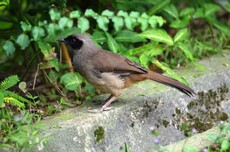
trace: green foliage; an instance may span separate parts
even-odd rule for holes
[[[8,42],[7,40],[3,46],[3,50],[4,49],[7,56],[9,56],[13,54],[14,54],[15,50],[15,48],[13,42],[8,40]]]
[[[17,75],[13,75],[9,77],[4,79],[0,84],[0,91],[6,90],[17,84],[19,81],[19,79]]]
[[[168,44],[169,46],[173,45],[173,41],[171,37],[166,33],[166,31],[159,29],[152,29],[154,30],[149,30],[144,32],[138,35],[145,38],[147,38],[156,42],[162,42]]]
[[[219,144],[220,149],[219,147],[219,149],[214,149],[214,150],[222,152],[227,151],[229,151],[230,149],[230,125],[228,124],[223,124],[219,126],[220,130],[220,134],[216,135],[218,134],[210,134],[208,135],[209,139],[213,141],[218,144]],[[211,146],[210,147],[211,149]]]
[[[30,104],[32,103],[27,99],[10,90],[10,88],[14,87],[19,81],[19,79],[17,75],[13,75],[6,78],[1,82],[0,83],[0,121],[1,119],[0,128],[1,132],[0,137],[1,145],[0,147],[6,147],[11,148],[15,150],[19,150],[23,151],[31,149],[37,142],[36,141],[40,142],[40,140],[38,136],[38,131],[36,127],[32,126],[32,121],[34,118],[36,116],[30,113],[20,109],[25,109],[25,103]],[[16,107],[21,113],[19,114],[14,110],[8,107]],[[25,90],[26,85],[22,83],[20,87]],[[39,119],[36,121],[39,122]]]
[[[38,117],[37,121],[36,122],[37,126],[40,121],[40,120],[39,116],[30,113],[25,111],[21,111],[21,113],[12,115],[13,112],[8,109],[1,109],[0,112],[1,123],[0,124],[0,130],[2,131],[0,137],[1,145],[0,143],[0,148],[5,147],[7,147],[13,150],[24,151],[30,151],[35,145],[39,144],[43,144],[47,140],[40,137],[38,127],[36,127],[32,124],[34,117]]]
[[[140,56],[141,60],[136,59],[136,61],[146,66],[155,60],[150,58],[154,58],[166,52],[166,54],[171,54],[176,59],[171,59],[165,58],[164,61],[172,67],[174,67],[185,62],[195,62],[196,54],[190,50],[193,48],[188,44],[192,43],[200,45],[201,42],[192,42],[187,39],[191,38],[189,26],[192,21],[198,18],[202,18],[214,27],[221,31],[224,34],[229,33],[229,29],[226,24],[217,20],[215,16],[215,13],[221,10],[221,7],[211,2],[207,3],[202,1],[196,4],[192,3],[187,3],[190,5],[180,10],[176,7],[176,3],[172,3],[171,1],[147,1],[142,3],[138,2],[133,2],[133,5],[139,6],[135,9],[137,10],[127,11],[131,4],[125,1],[122,5],[117,1],[117,11],[113,10],[105,9],[101,11],[96,11],[93,9],[84,9],[86,10],[75,9],[65,12],[58,7],[52,7],[48,9],[49,2],[42,4],[40,10],[44,9],[49,12],[49,17],[43,15],[43,14],[36,10],[36,13],[41,15],[36,20],[32,20],[23,16],[19,17],[20,21],[20,25],[19,25],[23,32],[18,35],[14,35],[3,44],[3,48],[7,55],[14,55],[16,46],[15,43],[19,45],[21,50],[32,48],[36,52],[38,46],[40,52],[43,54],[45,61],[49,62],[49,66],[45,65],[41,65],[41,69],[54,68],[60,70],[57,57],[52,49],[53,43],[57,38],[64,37],[77,32],[85,33],[84,32],[95,30],[92,34],[96,41],[102,43],[107,42],[105,47],[114,52],[124,54],[131,48],[130,52],[137,46],[136,43],[141,42],[144,49],[144,45],[151,46],[150,43],[156,44],[162,49],[161,54],[154,54],[148,53],[142,56]],[[168,19],[170,27],[175,28],[177,31],[173,38],[166,30],[161,28],[165,24]],[[128,57],[134,59],[144,51],[139,51],[138,53],[129,53]],[[152,6],[147,12],[142,11],[146,4]],[[67,1],[60,0],[60,4],[56,6],[65,6]],[[33,6],[30,3],[30,9],[38,8],[39,4]],[[155,13],[163,14],[161,16],[156,16]],[[182,52],[173,51],[178,49]],[[126,9],[120,10],[121,7]],[[150,40],[149,44],[145,44]],[[152,56],[145,57],[150,54]],[[179,57],[182,58],[178,60]]]
[[[27,48],[30,42],[29,37],[28,35],[24,34],[20,34],[17,39],[16,42],[20,47],[22,51],[23,50]]]
[[[30,103],[30,101],[19,95],[18,94],[8,90],[10,88],[17,84],[19,81],[19,79],[17,75],[13,75],[9,77],[4,79],[1,83],[0,81],[0,105],[2,108],[5,107],[5,103],[7,103],[18,106],[20,108],[25,108],[24,102],[25,103]]]
[[[74,91],[75,90],[76,90],[80,88],[80,84],[82,83],[82,80],[78,77],[77,76],[75,73],[68,73],[64,74],[61,78],[60,82],[64,84],[66,89]]]
[[[130,152],[130,149],[128,144],[126,142],[125,144],[125,152]]]

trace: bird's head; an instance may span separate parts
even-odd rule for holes
[[[71,54],[72,55],[76,53],[84,52],[85,53],[89,53],[93,52],[98,51],[98,46],[96,45],[95,44],[92,39],[91,39],[89,35],[85,34],[73,34],[75,35],[71,35],[65,38],[57,39],[57,41],[62,42],[64,42],[68,47]]]
[[[81,49],[83,45],[86,40],[84,40],[89,38],[89,36],[84,34],[85,35],[81,34],[74,34],[76,35],[71,35],[65,38],[56,39],[58,40],[56,41],[63,42],[69,47],[69,48],[73,50],[77,50]]]

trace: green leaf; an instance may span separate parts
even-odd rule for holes
[[[59,38],[64,38],[68,36],[73,34],[80,33],[80,30],[78,28],[74,27],[72,28],[59,31],[55,32],[57,33],[53,35],[48,35],[45,39],[46,42],[56,42],[56,39]],[[56,28],[56,25],[55,26]],[[59,30],[59,27],[58,28]]]
[[[114,16],[114,12],[111,11],[106,9],[107,10],[104,10],[101,14],[101,15],[109,17],[113,17]]]
[[[140,13],[135,11],[131,11],[129,16],[131,17],[138,18],[140,17]],[[149,16],[144,12],[143,14],[145,14],[145,16]]]
[[[128,16],[128,13],[123,11],[124,10],[119,10],[117,14],[117,16],[126,17]]]
[[[191,52],[185,44],[181,42],[178,42],[178,46],[185,54],[185,55],[189,60],[193,62],[194,60],[193,56]]]
[[[21,108],[25,108],[25,104],[21,102],[17,99],[12,97],[5,97],[4,99],[5,101],[10,103],[11,104],[15,105]]]
[[[86,9],[85,14],[83,15],[95,18],[99,17],[98,16],[98,14],[91,9]]]
[[[98,27],[104,31],[108,31],[108,25],[109,21],[107,17],[103,16],[99,16],[97,19]]]
[[[8,40],[8,41],[5,42],[3,46],[3,50],[4,49],[7,56],[9,56],[13,54],[14,54],[15,50],[15,48],[13,42]]]
[[[168,45],[172,45],[174,44],[172,39],[166,32],[166,31],[159,29],[154,29],[152,30],[148,30],[138,35],[141,37],[146,38],[147,38],[154,41],[158,42],[162,42],[168,44]]]
[[[149,17],[148,21],[151,27],[152,28],[156,28],[157,26],[157,17],[156,16],[152,16],[150,17]]]
[[[150,62],[152,62],[152,60],[156,60],[152,57],[162,54],[163,50],[163,47],[160,46],[156,44],[152,44],[154,45],[146,45],[145,48],[144,52],[142,48],[140,51],[141,46],[140,48],[133,49],[135,50],[132,52],[138,51],[138,49],[140,50],[139,53],[142,52],[140,56],[140,61],[142,65],[144,65],[147,69],[148,67]]]
[[[156,28],[159,24],[159,28],[160,27],[165,23],[167,22],[161,17],[156,16],[152,16],[148,18],[148,21],[151,27],[154,28]]]
[[[165,21],[162,17],[157,17],[157,22],[159,26],[159,27],[163,26],[164,23],[166,23],[166,19]]]
[[[4,101],[4,95],[1,91],[0,94],[0,108],[1,106]]]
[[[209,140],[210,138],[213,142],[214,141],[218,140],[219,136],[215,134],[208,134]]]
[[[80,11],[76,10],[77,11],[72,11],[70,14],[70,18],[79,18],[81,16]]]
[[[108,45],[110,50],[115,53],[119,52],[120,49],[118,44],[117,43],[110,34],[106,32],[107,33],[105,33],[108,39]]]
[[[87,18],[82,17],[78,19],[78,26],[77,24],[78,28],[82,31],[80,32],[83,33],[89,29],[90,28],[90,24]]]
[[[180,29],[176,34],[174,37],[174,42],[181,41],[185,40],[188,36],[189,34],[188,29],[186,28],[182,29]]]
[[[184,147],[182,151],[187,152],[198,152],[197,148],[196,148],[192,146],[188,146],[188,145]]]
[[[142,53],[139,58],[141,65],[142,65],[146,68],[147,68],[148,70],[149,64],[152,60],[154,58],[150,57],[147,53]]]
[[[148,25],[148,20],[149,16],[145,13],[144,13],[140,16],[142,17],[140,17],[136,20],[140,23],[141,27],[141,30],[144,31],[147,29],[149,24]]]
[[[211,24],[221,31],[223,32],[223,34],[229,35],[230,31],[230,29],[228,25],[223,23],[224,22],[221,22],[211,17],[207,17],[206,20]]]
[[[62,17],[59,21],[58,23],[60,28],[60,29],[64,30],[66,28],[72,28],[73,24],[73,21],[71,19],[66,17]]]
[[[41,38],[45,36],[45,31],[42,27],[36,26],[32,29],[32,35],[35,41],[37,41],[41,39],[43,39]]]
[[[189,16],[186,16],[181,20],[182,19],[178,19],[174,21],[170,24],[170,27],[177,28],[182,28],[186,27],[189,23]]]
[[[39,41],[38,44],[39,48],[40,48],[43,55],[45,56],[49,56],[51,48],[50,44],[45,42]]]
[[[204,16],[204,9],[202,8],[197,8],[194,14],[193,13],[193,17],[194,19],[199,18],[203,18]]]
[[[124,20],[125,22],[125,24],[127,28],[128,29],[133,31],[133,28],[131,18],[128,16],[126,16]]]
[[[48,76],[50,77],[48,78],[52,80],[50,81],[56,81],[59,77],[59,73],[53,70],[50,70]]]
[[[1,0],[0,2],[0,6],[6,6],[10,4],[10,1],[8,0]]]
[[[47,30],[49,35],[53,35],[54,36],[57,30],[58,32],[59,28],[58,24],[54,23],[50,23],[49,25],[48,23]]]
[[[31,25],[24,22],[20,22],[21,26],[21,28],[22,28],[24,32],[31,31],[32,27]]]
[[[2,21],[5,19],[2,19],[6,17],[0,17],[1,19],[0,18],[0,23],[1,27],[0,25],[0,30],[7,30],[13,28],[14,22],[8,21]]]
[[[30,43],[29,36],[26,34],[23,33],[19,35],[16,41],[16,42],[20,47],[22,50],[23,50],[28,47]]]
[[[144,42],[145,40],[145,39],[139,36],[138,37],[138,33],[132,31],[126,30],[122,30],[118,32],[115,38],[116,41],[121,42],[129,42],[133,43],[140,42]]]
[[[206,3],[204,6],[204,14],[206,17],[211,15],[215,13],[216,13],[216,12],[221,10],[221,7],[213,3]]]
[[[52,60],[49,60],[49,63],[54,67],[56,71],[59,71],[59,63],[57,58],[53,58]]]
[[[230,144],[228,140],[223,140],[221,144],[221,149],[219,150],[224,151],[230,150]]]
[[[66,74],[65,74],[62,76],[60,81],[64,84],[66,89],[73,91],[77,90],[77,88],[78,90],[82,82],[81,78],[80,80],[75,73],[68,73]]]
[[[26,85],[27,87],[26,82],[20,82],[18,86],[20,90],[24,92],[25,94],[26,90]]]
[[[30,104],[32,103],[27,99],[11,91],[6,90],[5,92],[4,90],[4,96],[8,96],[16,99],[19,101]],[[16,102],[17,102],[17,101],[16,100]]]
[[[19,81],[19,79],[17,75],[12,75],[6,78],[1,82],[0,83],[0,91],[3,91],[8,89],[12,87],[18,83]]]
[[[153,52],[151,53],[146,55],[150,55],[152,56],[158,54],[157,52],[159,52],[159,53],[163,51],[163,50],[162,46],[157,44],[149,43],[149,44],[141,46],[137,48],[132,49],[126,52],[126,55],[132,56],[146,52],[146,53],[149,52]],[[153,53],[154,52],[156,53]]]
[[[130,152],[130,149],[128,144],[126,142],[125,144],[125,152]]]
[[[98,43],[105,43],[103,42],[107,41],[107,39],[104,32],[103,32],[96,30],[92,35],[93,39]]]
[[[196,10],[192,7],[186,7],[185,9],[181,10],[180,15],[182,17],[189,15],[192,15],[195,11]]]
[[[49,14],[52,21],[53,20],[54,22],[54,20],[58,20],[62,17],[61,16],[57,9],[52,8],[52,9],[49,10]]]
[[[135,28],[136,18],[128,16],[125,16],[125,20],[124,18],[125,24],[127,28],[128,29],[133,31],[134,26]]]
[[[188,83],[185,79],[181,77],[171,69],[167,66],[167,64],[162,63],[157,60],[153,60],[152,63],[153,63],[157,66],[161,68],[161,69],[167,73],[172,77],[177,80],[187,85],[188,85]]]
[[[47,20],[42,20],[44,21],[39,21],[38,24],[38,26],[43,26],[47,25]]]
[[[116,32],[120,31],[123,27],[124,26],[124,22],[123,18],[118,16],[114,16],[113,18],[112,16],[112,22],[115,24],[113,24]]]
[[[171,16],[177,19],[179,15],[179,14],[174,4],[171,4],[167,5],[164,9],[165,13],[166,12]]]
[[[152,15],[158,12],[162,9],[166,7],[171,1],[172,0],[162,0],[164,1],[160,1],[149,10],[148,14],[151,15]]]

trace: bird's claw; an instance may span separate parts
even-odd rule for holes
[[[99,113],[104,111],[108,111],[112,109],[112,107],[108,107],[104,108],[98,109],[87,110],[88,112],[93,113]]]

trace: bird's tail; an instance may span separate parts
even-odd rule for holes
[[[151,79],[152,80],[168,86],[172,87],[177,89],[183,93],[184,93],[189,96],[191,96],[196,93],[189,87],[176,80],[163,75],[157,73],[152,71],[149,71],[148,74],[148,79]]]

